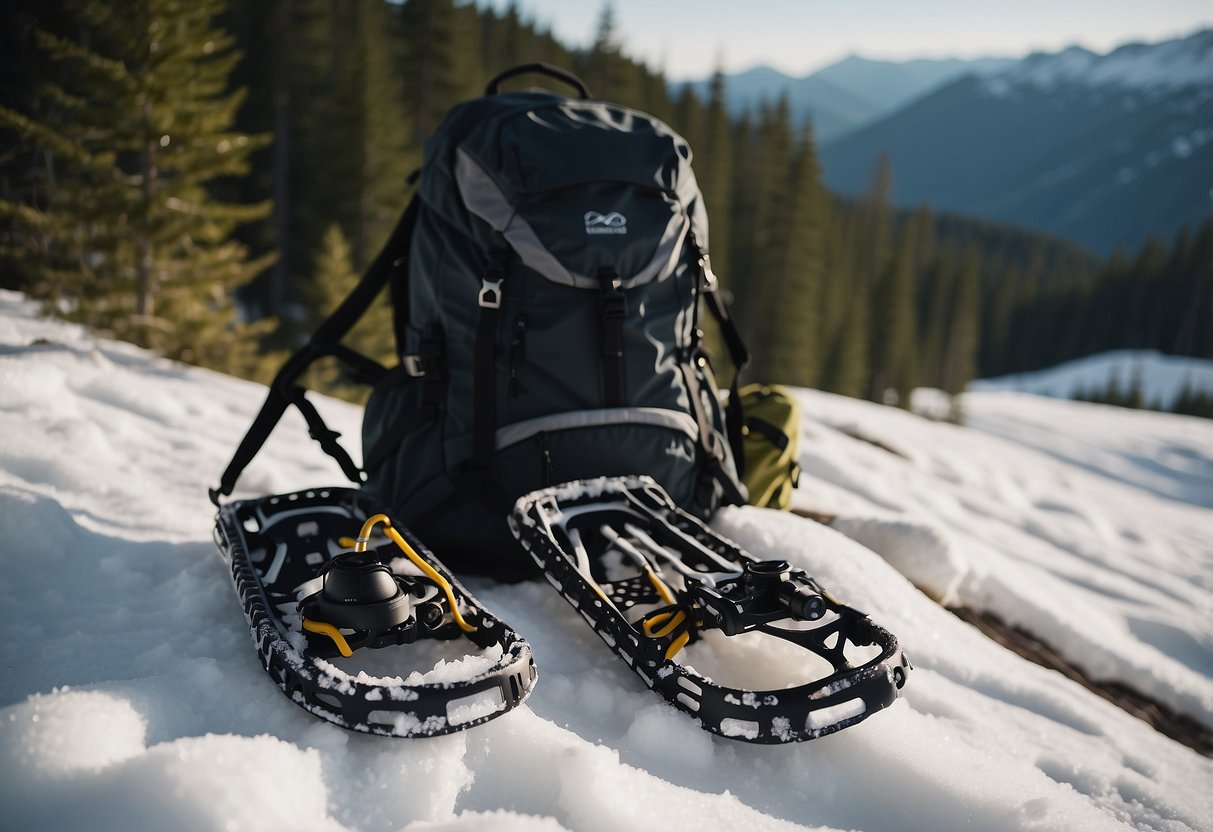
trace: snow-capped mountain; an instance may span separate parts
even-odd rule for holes
[[[895,201],[906,206],[925,202],[940,208],[1026,225],[1064,236],[1106,253],[1118,246],[1134,247],[1151,235],[1172,236],[1184,223],[1193,226],[1209,215],[1213,167],[1213,29],[1157,44],[1127,44],[1103,56],[1075,46],[1055,54],[1033,54],[1009,69],[985,78],[960,78],[888,116],[821,148],[826,182],[847,194],[863,191],[878,157],[887,152],[892,162]]]
[[[1187,37],[1154,44],[1133,43],[1122,46],[1103,56],[1078,46],[1072,46],[1057,54],[1035,53],[990,80],[986,88],[997,94],[1015,86],[1030,86],[1046,90],[1076,85],[1092,89],[1107,87],[1141,91],[1161,91],[1213,84],[1213,30],[1206,30]]]

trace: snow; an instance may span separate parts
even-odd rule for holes
[[[1213,726],[1213,550],[1209,538],[1213,492],[1213,421],[1061,401],[1014,393],[966,394],[961,405],[971,428],[932,422],[907,413],[805,390],[801,403],[809,415],[802,443],[802,467],[813,476],[796,497],[800,504],[840,515],[840,530],[894,515],[926,528],[916,535],[902,534],[888,560],[932,594],[942,594],[944,560],[918,556],[919,541],[935,536],[945,542],[954,596],[1038,635],[1094,678],[1121,681]],[[843,445],[834,438],[865,437]],[[827,588],[841,583],[821,575]]]
[[[1048,369],[975,381],[969,384],[969,390],[981,392],[1004,390],[1026,392],[1044,396],[1067,398],[1092,391],[1105,392],[1114,380],[1121,393],[1127,393],[1135,384],[1139,384],[1144,402],[1170,407],[1187,384],[1193,391],[1213,395],[1213,360],[1167,355],[1154,351],[1121,350],[1096,354],[1067,362]]]
[[[1127,682],[1206,724],[1213,724],[1213,487],[1213,423],[1163,414],[1137,413],[1008,392],[971,392],[962,401],[969,427],[937,423],[894,409],[805,390],[799,507],[840,515],[832,528],[788,514],[750,508],[723,510],[713,525],[757,554],[785,559],[898,635],[916,667],[899,702],[851,729],[808,743],[768,748],[711,736],[648,690],[547,583],[466,582],[473,593],[529,639],[540,676],[526,705],[470,731],[419,741],[360,736],[317,720],[284,698],[260,667],[226,569],[210,540],[213,511],[206,496],[262,400],[262,388],[91,337],[74,326],[36,319],[18,295],[0,292],[0,661],[0,801],[4,828],[117,830],[176,829],[427,830],[814,829],[1213,830],[1213,764],[1070,681],[998,647],[928,597],[951,597],[1026,626],[1096,677]],[[291,413],[241,482],[243,495],[341,483],[340,472],[308,442],[302,419]],[[689,647],[687,661],[711,675],[727,670],[767,684],[794,671],[778,656],[720,636]],[[317,396],[326,420],[357,445],[359,409]],[[375,676],[413,673],[375,666]]]

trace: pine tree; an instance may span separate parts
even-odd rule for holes
[[[471,94],[468,61],[459,62],[469,40],[460,37],[469,35],[461,27],[462,17],[453,0],[407,0],[400,8],[400,30],[403,34],[401,72],[406,98],[408,118],[411,124],[411,147],[420,148],[440,122],[447,109],[461,97]]]
[[[731,295],[736,315],[743,308],[756,280],[755,263],[758,247],[756,239],[760,222],[760,195],[753,186],[757,173],[758,161],[756,132],[748,116],[743,116],[734,126],[732,142],[734,150],[734,161],[730,186],[732,197],[727,207],[731,238],[728,258],[722,267],[721,259],[713,259],[721,284]]]
[[[645,103],[640,100],[642,69],[624,56],[617,29],[614,4],[610,0],[605,0],[596,25],[595,38],[581,68],[584,79],[595,97],[613,101],[631,106],[643,107]]]
[[[0,110],[0,124],[47,147],[49,175],[40,207],[3,200],[0,210],[38,236],[42,243],[25,253],[35,265],[31,292],[59,314],[179,359],[230,370],[249,369],[256,331],[240,323],[230,293],[265,268],[270,258],[249,259],[245,247],[231,239],[235,227],[268,214],[269,204],[237,205],[216,200],[209,191],[218,179],[246,174],[251,153],[269,139],[231,131],[244,92],[228,90],[228,78],[238,57],[229,35],[212,25],[222,8],[222,0],[148,0],[118,16],[105,3],[83,0],[68,6],[82,37],[76,40],[40,31],[38,43],[59,69],[43,93],[55,102],[55,113],[38,120],[10,110]]]
[[[882,154],[874,168],[869,190],[857,200],[854,208],[855,220],[859,236],[855,262],[857,283],[854,288],[853,305],[864,303],[867,309],[853,308],[851,317],[856,321],[856,330],[862,328],[868,339],[862,365],[867,375],[860,384],[860,392],[876,398],[872,390],[872,357],[880,353],[878,340],[884,337],[874,311],[881,302],[879,294],[883,277],[889,266],[892,232],[892,213],[890,203],[892,184],[891,166],[887,154]]]
[[[737,140],[739,146],[750,145],[747,156],[739,159],[735,169],[733,211],[730,224],[737,230],[737,241],[743,244],[734,249],[734,265],[730,271],[729,282],[735,293],[735,313],[743,332],[756,332],[765,327],[764,315],[774,304],[773,296],[782,277],[788,236],[793,233],[788,223],[792,194],[787,182],[793,159],[793,141],[788,103],[785,97],[774,106],[764,105],[760,111],[756,128]],[[762,368],[770,353],[770,347],[751,336],[756,378],[762,378]],[[744,121],[740,130],[749,125]]]
[[[872,364],[870,396],[874,401],[891,401],[909,405],[909,395],[916,381],[916,352],[917,342],[915,304],[915,245],[919,230],[917,221],[912,219],[904,223],[895,249],[874,289],[872,304]]]
[[[1019,289],[1023,279],[1017,267],[1011,267],[999,279],[988,295],[983,314],[983,327],[979,359],[979,369],[981,376],[998,375],[1000,363],[1011,348],[1011,330]]]
[[[874,169],[868,189],[856,202],[855,209],[861,230],[863,244],[859,250],[860,257],[858,262],[859,276],[869,291],[878,283],[887,263],[892,235],[892,215],[890,201],[892,182],[891,164],[887,154],[882,154]]]
[[[802,131],[788,177],[780,189],[781,197],[775,202],[781,212],[770,219],[774,229],[769,244],[771,248],[770,270],[765,276],[770,284],[764,294],[767,304],[758,334],[764,357],[757,377],[783,383],[807,387],[819,383],[822,373],[822,351],[820,339],[821,303],[824,265],[823,237],[826,220],[826,205],[811,130],[806,126]]]
[[[247,45],[275,53],[245,70],[257,85],[264,109],[273,104],[276,149],[266,175],[276,195],[290,195],[289,204],[277,204],[273,225],[266,230],[280,248],[282,288],[275,301],[286,314],[291,329],[280,339],[283,346],[298,345],[315,310],[308,308],[316,247],[332,223],[339,224],[350,246],[354,270],[361,270],[377,252],[407,200],[406,174],[419,162],[420,154],[410,147],[411,135],[397,63],[398,14],[381,0],[357,0],[339,5],[326,0],[276,0],[263,6],[241,7],[241,13],[253,19],[240,28],[248,37],[267,30],[275,36]],[[270,309],[275,293],[261,292]],[[272,15],[273,20],[256,21],[258,15]]]
[[[827,267],[823,298],[825,325],[826,360],[821,384],[826,390],[853,397],[864,396],[869,372],[868,351],[869,316],[871,301],[869,294],[858,277],[860,248],[864,245],[855,211],[835,211],[825,251]]]
[[[236,117],[235,129],[251,133],[273,133],[272,146],[250,154],[250,175],[223,183],[221,194],[225,200],[243,202],[273,201],[272,217],[240,227],[235,234],[255,255],[277,250],[280,256],[252,284],[238,292],[242,306],[253,316],[280,316],[286,309],[291,277],[291,220],[296,202],[289,163],[294,147],[294,124],[299,114],[292,109],[291,70],[301,50],[293,49],[299,7],[308,0],[265,0],[256,4],[228,3],[220,23],[231,33],[242,56],[231,74],[231,84],[249,91]]]
[[[705,126],[703,122],[704,109],[696,94],[692,85],[688,83],[682,86],[674,102],[674,110],[671,126],[688,141],[693,150],[697,150],[704,142]],[[696,152],[695,165],[697,173],[699,168],[699,158]]]
[[[351,237],[354,264],[361,270],[376,255],[403,211],[407,197],[407,177],[421,162],[421,154],[407,145],[409,123],[402,104],[404,93],[393,57],[393,50],[389,38],[395,34],[387,7],[379,0],[362,0],[357,13],[357,62],[351,91],[359,104],[358,116],[362,141],[356,149],[360,164],[357,173],[359,197],[356,222]]]
[[[696,176],[705,200],[711,232],[710,244],[712,261],[718,269],[727,270],[730,263],[731,234],[729,205],[732,193],[731,177],[733,164],[731,127],[726,105],[723,72],[717,68],[710,83],[707,105],[704,115],[703,138],[694,145]]]
[[[70,29],[70,22],[60,5],[38,0],[11,0],[6,4],[4,26],[0,28],[0,109],[19,113],[38,123],[55,117],[57,107],[31,79],[48,78],[57,67],[37,44],[38,28],[54,32]],[[45,192],[56,177],[57,167],[51,150],[29,133],[3,130],[4,119],[0,117],[0,199],[11,205],[45,208]],[[44,235],[24,222],[0,222],[0,288],[26,290],[34,279],[28,257],[46,243]]]
[[[966,254],[956,274],[950,299],[947,333],[942,364],[941,386],[946,391],[953,394],[962,392],[969,381],[975,376],[980,325],[980,308],[981,262],[979,254],[971,248]]]
[[[1173,303],[1182,306],[1168,351],[1178,354],[1213,358],[1213,219],[1205,219],[1194,236],[1183,265],[1177,265],[1176,277],[1171,283],[1179,289],[1173,295]]]

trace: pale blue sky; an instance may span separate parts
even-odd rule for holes
[[[1213,4],[1206,0],[999,0],[992,2],[957,0],[758,0],[613,0],[617,25],[626,53],[664,71],[671,80],[708,75],[718,62],[730,73],[764,63],[794,75],[803,75],[854,52],[872,58],[899,60],[921,57],[1021,56],[1035,50],[1054,51],[1076,43],[1100,53],[1133,40],[1157,41],[1213,25]],[[590,42],[605,0],[517,0],[523,14],[549,26],[561,40],[576,47]],[[478,4],[504,9],[510,0],[478,0]]]

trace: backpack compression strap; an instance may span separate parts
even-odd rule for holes
[[[270,385],[266,400],[223,474],[219,487],[208,490],[212,502],[218,506],[220,498],[231,494],[240,475],[257,454],[290,405],[295,405],[303,414],[311,435],[328,455],[335,459],[351,482],[362,483],[364,475],[336,440],[339,434],[327,427],[296,381],[316,360],[329,355],[335,356],[350,367],[356,380],[372,381],[386,372],[378,363],[338,343],[361,317],[387,283],[394,270],[405,265],[416,219],[418,200],[413,197],[387,242],[354,289],[339,306],[317,329],[305,346],[287,360]]]

